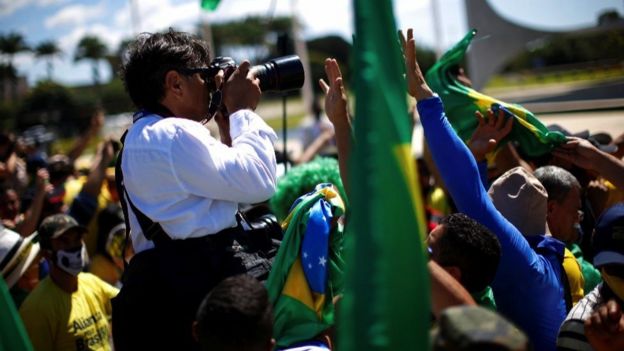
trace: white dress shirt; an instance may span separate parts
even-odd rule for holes
[[[121,165],[127,193],[134,205],[153,221],[160,223],[165,232],[173,239],[193,238],[215,233],[236,225],[235,216],[239,203],[255,203],[267,200],[275,192],[276,176],[276,163],[273,144],[277,137],[274,131],[256,114],[250,110],[240,110],[230,116],[230,131],[232,147],[225,145],[211,136],[209,132],[202,124],[188,119],[172,117],[164,118],[157,115],[145,115],[138,118],[129,130],[125,140]],[[133,247],[136,253],[154,247],[153,243],[145,238],[135,215],[128,206]]]

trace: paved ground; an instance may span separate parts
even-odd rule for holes
[[[546,125],[557,123],[573,133],[579,132],[584,130],[588,130],[592,133],[601,132],[608,132],[613,138],[624,133],[624,110],[615,110],[612,111],[572,112],[568,113],[548,114],[537,117]]]

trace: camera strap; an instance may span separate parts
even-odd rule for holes
[[[143,234],[148,240],[153,241],[157,245],[161,245],[165,242],[172,240],[171,239],[158,222],[154,222],[135,206],[125,188],[123,173],[121,167],[124,147],[122,146],[121,150],[119,152],[115,167],[115,173],[116,185],[121,195],[120,200],[126,226],[126,239],[124,245],[124,253],[129,241],[129,234],[130,230],[128,206],[130,206],[138,221]],[[124,145],[128,130],[126,130],[119,141]],[[125,258],[124,259],[124,264],[127,265]]]

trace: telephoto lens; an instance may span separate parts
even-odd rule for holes
[[[299,89],[303,86],[305,76],[303,66],[298,55],[290,55],[273,59],[263,64],[252,67],[252,70],[256,78],[260,79],[260,87],[263,92],[285,92],[290,90]]]

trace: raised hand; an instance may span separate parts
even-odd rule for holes
[[[325,102],[324,106],[327,116],[334,125],[342,123],[348,122],[348,112],[347,95],[344,86],[340,69],[336,60],[332,58],[327,58],[325,61],[325,70],[329,84],[322,79],[319,80],[319,84],[322,90],[325,94]]]
[[[616,350],[624,350],[624,317],[618,303],[614,300],[609,300],[607,303],[599,307],[585,322],[585,334],[593,349],[597,351]]]
[[[401,30],[399,30],[399,37],[402,47],[405,60],[406,73],[408,86],[408,93],[418,101],[428,98],[434,95],[433,91],[429,87],[426,82],[418,64],[416,56],[416,49],[415,40],[413,36],[413,29],[409,28],[407,31],[407,39]]]
[[[510,133],[513,125],[513,118],[505,118],[504,112],[500,109],[498,115],[495,115],[491,110],[487,110],[487,119],[478,111],[475,112],[475,116],[478,121],[478,125],[472,136],[468,143],[469,148],[471,151],[477,162],[484,161],[486,154],[494,150],[497,144],[506,136]]]
[[[558,149],[553,150],[552,154],[557,157],[572,163],[582,168],[591,170],[595,168],[596,155],[602,153],[592,143],[587,140],[575,137],[568,137],[566,143],[561,145]]]

